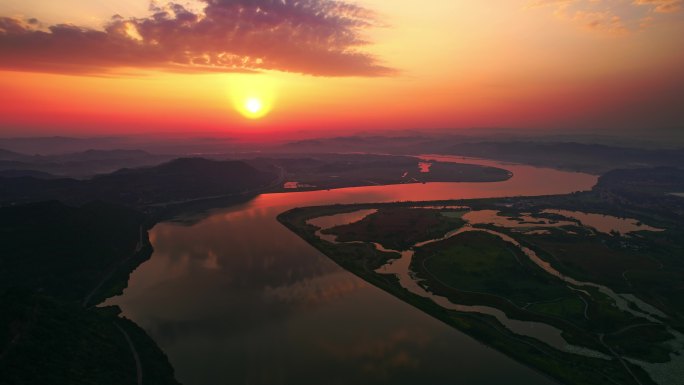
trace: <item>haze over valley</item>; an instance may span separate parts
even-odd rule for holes
[[[684,207],[684,0],[448,1],[307,0],[69,1],[0,0],[0,315],[0,385],[214,385],[219,384],[308,385],[367,384],[682,385],[684,374]]]

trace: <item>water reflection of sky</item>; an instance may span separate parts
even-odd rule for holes
[[[526,384],[550,384],[550,380],[494,351],[374,287],[340,268],[276,221],[275,216],[291,207],[336,203],[423,200],[533,194],[563,193],[591,188],[597,178],[591,176],[522,166],[504,166],[516,175],[510,181],[489,183],[440,183],[368,187],[335,190],[262,195],[245,204],[218,211],[191,226],[175,223],[160,223],[149,234],[155,250],[151,259],[135,271],[123,296],[108,301],[120,305],[127,316],[146,329],[168,355],[181,382],[187,385],[235,383],[266,384],[436,384],[449,383],[476,384],[509,383],[513,377]]]

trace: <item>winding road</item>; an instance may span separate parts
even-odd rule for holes
[[[122,327],[115,322],[113,322],[114,325],[123,335],[128,344],[136,364],[137,378],[137,384],[142,385],[143,378],[143,374],[142,367],[138,352],[129,335]]]

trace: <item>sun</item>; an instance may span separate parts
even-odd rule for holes
[[[258,120],[264,118],[272,112],[276,103],[277,87],[276,80],[270,76],[252,75],[232,75],[226,78],[233,107],[236,111],[245,118],[251,120]]]
[[[263,104],[262,101],[257,98],[249,98],[245,101],[244,105],[244,108],[250,113],[255,115],[259,113],[263,108]]]
[[[236,103],[236,109],[246,118],[254,120],[262,118],[268,114],[271,108],[271,104],[266,100],[261,97],[255,96],[248,96]]]

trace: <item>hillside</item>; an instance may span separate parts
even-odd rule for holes
[[[0,374],[0,384],[130,384],[135,383],[137,372],[135,358],[131,346],[136,350],[145,376],[145,383],[174,385],[173,370],[164,354],[145,333],[133,323],[119,316],[119,308],[98,308],[90,306],[119,292],[127,283],[129,274],[150,255],[151,250],[146,233],[146,217],[134,210],[108,204],[94,203],[79,207],[71,207],[58,202],[45,202],[21,206],[0,208],[0,243],[4,246],[0,258]]]
[[[112,172],[125,167],[139,167],[157,165],[173,158],[168,155],[159,155],[140,150],[124,150],[120,149],[106,150],[90,150],[60,154],[40,155],[30,155],[0,148],[0,171],[38,171],[64,177],[82,178],[91,177],[97,174]]]
[[[71,207],[55,201],[51,201],[12,207],[0,208],[0,242],[3,246],[3,252],[0,258],[0,288],[20,288],[47,293],[66,300],[77,301],[83,299],[100,281],[104,272],[124,257],[132,255],[141,239],[146,219],[141,213],[115,205],[100,203],[92,203],[79,207]]]
[[[8,205],[49,200],[58,200],[66,203],[77,204],[98,200],[139,207],[156,204],[176,203],[205,198],[234,195],[247,195],[258,192],[272,184],[277,176],[273,173],[259,170],[240,161],[217,161],[198,158],[180,158],[158,166],[132,169],[123,169],[110,174],[100,175],[88,180],[79,180],[67,178],[47,180],[29,177],[9,178],[0,178],[0,204]]]

